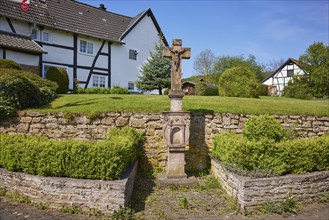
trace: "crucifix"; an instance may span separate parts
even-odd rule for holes
[[[182,112],[182,99],[184,95],[182,88],[181,81],[181,65],[182,59],[190,59],[191,49],[189,48],[182,48],[182,40],[178,39],[174,39],[172,43],[172,47],[168,48],[164,48],[163,52],[163,56],[172,60],[171,81],[171,89],[169,94],[170,102],[170,112],[164,112],[165,119],[166,123],[163,130],[163,136],[168,148],[167,175],[167,179],[177,179],[186,178],[187,176],[185,172],[185,146],[187,145],[189,137],[189,128],[188,124],[189,116],[189,112]]]
[[[182,59],[189,59],[191,54],[191,49],[189,48],[182,48],[182,40],[180,39],[173,39],[171,48],[166,47],[163,51],[164,58],[168,58],[172,60],[171,81],[171,91],[172,95],[179,95],[179,93],[182,93],[181,76],[181,65]]]

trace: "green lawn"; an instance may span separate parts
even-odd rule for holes
[[[265,114],[300,115],[329,116],[329,100],[303,100],[274,97],[262,97],[259,99],[243,98],[221,97],[214,96],[210,97],[204,96],[185,96],[183,99],[183,109],[186,111],[198,111],[217,112],[222,113],[226,112],[231,113],[256,114]],[[68,95],[62,95],[50,104],[40,108],[27,110],[29,111],[58,112],[85,113],[90,114],[97,112],[112,112],[116,111],[123,112],[158,112],[169,111],[170,105],[168,96],[146,95],[118,95],[96,94],[72,94]]]

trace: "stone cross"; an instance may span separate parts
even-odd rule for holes
[[[171,48],[164,48],[163,52],[163,56],[172,60],[171,82],[171,91],[173,94],[182,93],[181,76],[181,67],[182,59],[189,59],[191,54],[191,49],[189,48],[182,48],[182,40],[180,39],[173,39]]]

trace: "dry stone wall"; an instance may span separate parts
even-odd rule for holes
[[[279,202],[291,196],[299,200],[306,201],[310,201],[314,199],[323,192],[329,192],[329,171],[314,172],[301,175],[292,174],[278,177],[260,178],[253,178],[242,176],[227,170],[222,166],[220,162],[216,160],[211,160],[211,170],[213,175],[220,180],[223,187],[230,195],[235,197],[242,208],[254,207],[269,202]]]
[[[167,147],[162,136],[162,130],[165,124],[164,117],[161,113],[130,113],[114,112],[103,114],[92,119],[85,115],[79,116],[69,115],[71,114],[55,113],[20,112],[18,116],[10,119],[2,119],[0,122],[0,133],[25,133],[31,135],[41,135],[56,139],[104,139],[109,129],[117,127],[129,126],[145,132],[146,140],[144,146],[146,157],[142,162],[142,167],[147,167],[144,165],[151,165],[152,167],[165,168],[167,159]],[[210,165],[209,151],[212,147],[212,141],[216,134],[220,132],[233,132],[238,134],[242,133],[243,124],[252,115],[224,113],[219,114],[195,112],[191,112],[190,123],[190,136],[189,143],[186,154],[186,170],[199,170],[207,169]],[[274,115],[284,127],[294,129],[300,136],[307,137],[319,136],[329,132],[329,117],[307,116],[302,116],[294,115],[290,116]]]
[[[33,202],[45,204],[52,208],[60,208],[64,206],[75,206],[85,210],[96,209],[101,211],[104,213],[111,213],[115,210],[119,210],[120,206],[125,207],[127,206],[133,189],[135,176],[137,169],[137,162],[128,169],[122,179],[113,181],[92,180],[65,178],[36,176],[18,172],[11,172],[0,168],[0,187],[5,188],[9,192],[17,192],[29,197]]]

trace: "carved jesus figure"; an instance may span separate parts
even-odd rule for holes
[[[182,48],[182,40],[178,39],[174,39],[171,48],[164,48],[163,55],[165,55],[163,56],[172,60],[171,83],[171,91],[175,93],[175,92],[180,91],[182,90],[181,85],[181,65],[182,59],[189,59],[190,57],[191,49],[189,48]]]

